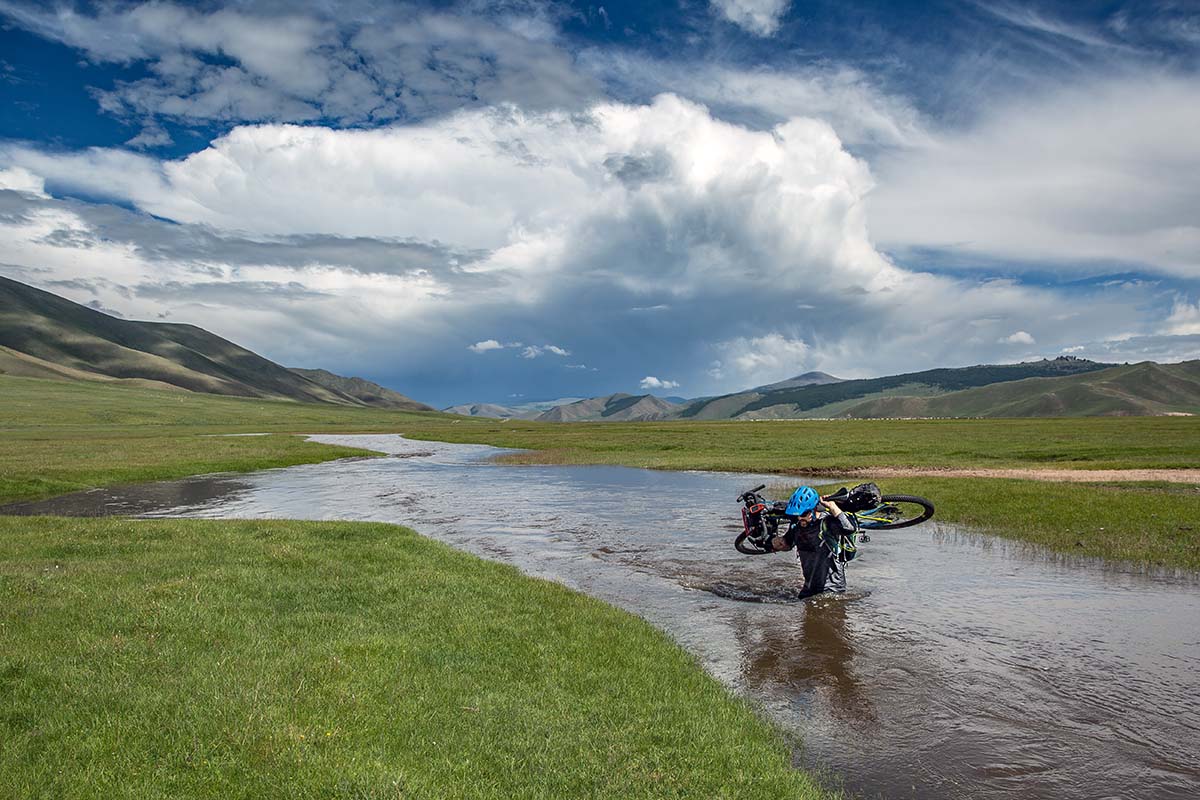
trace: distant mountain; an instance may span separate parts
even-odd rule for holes
[[[536,418],[544,412],[561,405],[565,405],[577,402],[584,398],[570,397],[544,401],[533,401],[515,405],[508,405],[485,403],[463,404],[452,406],[442,410],[446,413],[500,419],[522,419],[531,420]]]
[[[551,400],[541,401],[532,401],[510,406],[519,411],[532,411],[543,412],[558,406],[577,402],[586,398],[578,397],[565,397]]]
[[[652,395],[631,395],[618,393],[609,396],[587,399],[553,408],[536,417],[536,421],[555,422],[602,421],[641,421],[665,419],[679,411],[680,406]]]
[[[0,372],[17,375],[77,380],[120,381],[213,394],[359,406],[367,404],[357,397],[309,379],[240,346],[193,325],[122,320],[10,279],[0,277]]]
[[[749,392],[762,393],[773,391],[813,385],[821,385],[844,382],[839,378],[817,371],[810,371],[788,379],[748,390]]]
[[[889,397],[929,397],[982,386],[1025,379],[1058,377],[1097,371],[1115,366],[1071,357],[1061,357],[1033,362],[1002,365],[982,365],[960,368],[942,368],[870,379],[850,380],[775,389],[768,388],[698,400],[685,407],[679,414],[682,419],[763,419],[843,416],[849,408],[864,401]]]
[[[543,412],[535,409],[526,410],[495,404],[480,403],[478,404],[463,404],[444,408],[443,412],[460,415],[499,419],[534,419]]]
[[[362,378],[340,376],[322,369],[289,368],[292,372],[326,388],[355,399],[367,406],[417,411],[434,411],[433,407],[417,402],[402,394]]]

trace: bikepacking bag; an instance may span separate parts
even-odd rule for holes
[[[839,506],[844,510],[852,512],[863,511],[877,507],[882,504],[882,493],[875,483],[865,483],[854,487],[848,493],[844,501],[839,501]]]

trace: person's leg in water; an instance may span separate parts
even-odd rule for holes
[[[843,594],[846,590],[846,563],[831,557],[829,574],[827,579],[826,590]]]
[[[830,575],[830,570],[832,562],[831,555],[826,547],[818,547],[813,550],[798,550],[797,558],[804,572],[805,584],[798,598],[803,599],[826,591],[826,582]]]

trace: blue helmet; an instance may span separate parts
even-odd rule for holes
[[[786,515],[798,516],[813,510],[817,506],[819,499],[819,495],[812,487],[806,486],[800,486],[792,495],[785,511]]]

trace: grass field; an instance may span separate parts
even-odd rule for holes
[[[414,429],[411,435],[453,441],[485,441],[500,446],[539,450],[536,456],[518,456],[509,460],[560,463],[614,463],[653,468],[780,472],[804,472],[878,466],[955,467],[1054,467],[1078,469],[1175,468],[1200,466],[1200,420],[1186,417],[1115,417],[1070,419],[931,420],[831,420],[740,422],[591,423],[559,424],[474,421],[468,425]]]
[[[822,796],[805,773],[791,769],[789,742],[700,670],[688,655],[644,621],[554,584],[521,576],[515,569],[474,558],[395,526],[361,523],[87,520],[0,518],[0,795],[17,798],[472,798],[647,797],[809,798]]]
[[[36,499],[94,486],[170,478],[219,471],[244,471],[322,461],[367,453],[312,443],[288,434],[321,431],[395,431],[403,424],[443,415],[233,398],[93,383],[0,377],[0,503]],[[248,437],[220,435],[252,432],[276,435]]]

